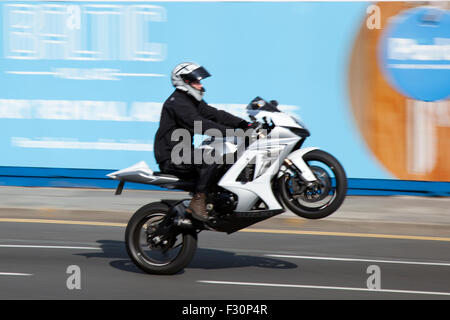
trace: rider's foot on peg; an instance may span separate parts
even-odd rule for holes
[[[206,194],[204,193],[196,193],[193,197],[187,210],[193,217],[199,220],[204,222],[208,220],[209,218],[208,214],[206,210]]]

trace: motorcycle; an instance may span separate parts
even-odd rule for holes
[[[251,136],[243,137],[209,137],[198,148],[205,154],[223,157],[232,155],[234,161],[217,164],[217,175],[216,182],[207,197],[207,210],[211,219],[204,221],[197,220],[185,210],[189,207],[190,199],[177,200],[165,199],[145,205],[136,211],[127,224],[125,239],[127,252],[133,262],[142,270],[151,274],[174,274],[185,268],[191,261],[196,251],[198,234],[205,230],[223,232],[230,234],[289,210],[300,217],[310,219],[321,219],[335,212],[341,205],[346,197],[347,183],[346,173],[337,159],[330,154],[315,147],[301,148],[310,131],[296,117],[280,111],[276,101],[268,102],[257,96],[247,107],[247,112],[254,125]],[[120,181],[115,194],[121,194],[126,181],[153,185],[168,189],[188,191],[192,195],[195,185],[195,179],[181,179],[176,176],[153,171],[142,161],[130,167],[108,174],[109,177]]]

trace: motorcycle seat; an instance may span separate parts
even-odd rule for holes
[[[174,175],[158,172],[153,172],[153,175],[157,177],[161,177],[165,178],[176,179],[175,181],[165,183],[160,185],[161,187],[169,189],[175,189],[187,191],[192,192],[195,190],[195,185],[196,185],[195,181],[187,179],[182,179],[179,177]]]
[[[169,178],[179,179],[180,178],[174,175],[158,172],[153,172],[154,177],[155,176]]]

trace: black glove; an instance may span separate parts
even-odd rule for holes
[[[250,124],[252,124],[246,121],[247,120],[243,120],[238,124],[238,128],[240,129],[247,130],[249,127]]]
[[[255,129],[259,127],[260,125],[260,123],[256,121],[249,123],[248,124],[248,129]]]
[[[248,122],[244,120],[239,123],[239,128],[244,130],[251,129],[256,129],[259,125],[259,123],[255,121],[256,122]]]

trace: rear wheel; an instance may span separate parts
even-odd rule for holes
[[[345,172],[339,161],[330,154],[321,150],[314,150],[305,154],[303,158],[317,178],[316,182],[308,184],[301,179],[300,174],[297,170],[291,170],[293,174],[285,173],[278,181],[278,190],[280,197],[283,201],[288,209],[301,217],[309,219],[319,219],[328,216],[336,211],[341,205],[345,198],[347,190],[347,180]]]
[[[162,222],[170,226],[171,221],[166,221],[168,212],[170,208],[166,204],[158,202],[146,205],[139,209],[131,218],[127,226],[125,236],[126,247],[128,254],[133,262],[142,270],[151,274],[174,274],[180,271],[189,264],[195,253],[197,246],[197,240],[195,232],[171,232],[166,236],[162,236],[157,233],[158,228]]]

